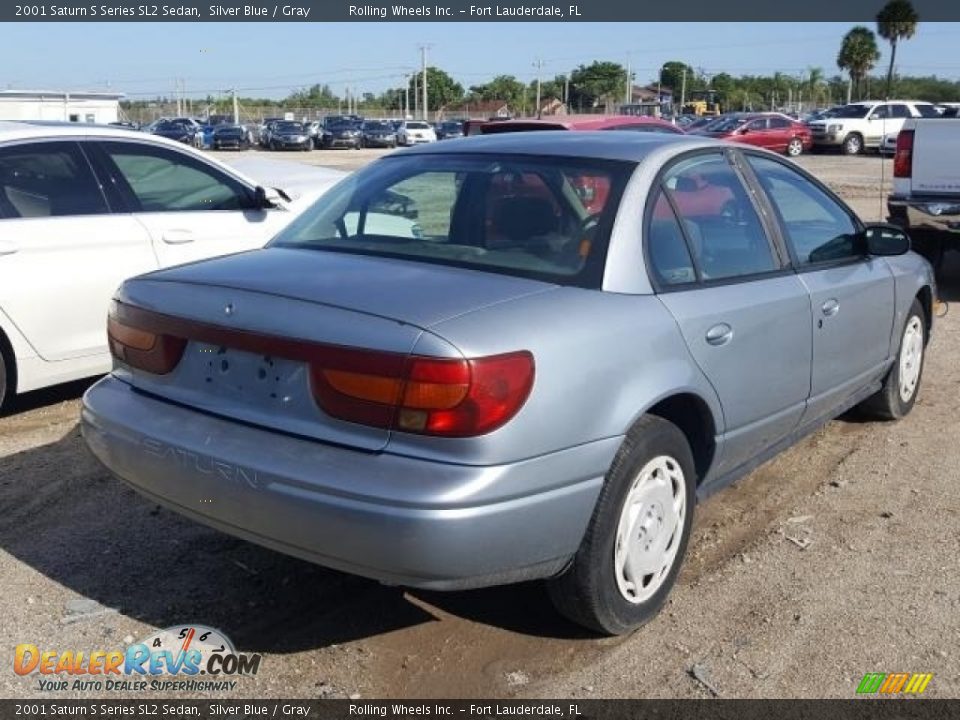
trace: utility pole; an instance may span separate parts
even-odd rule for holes
[[[541,115],[541,92],[542,82],[541,77],[543,64],[542,60],[538,58],[533,64],[537,69],[536,101],[536,115],[539,119]]]
[[[570,94],[569,96],[570,84],[570,75],[568,72],[564,79],[564,102],[567,107],[568,114],[570,110],[569,106],[569,102]]]
[[[428,45],[420,45],[422,76],[422,98],[423,118],[426,122],[429,118],[428,103],[427,61],[426,57]]]
[[[232,97],[233,113],[233,121],[235,125],[239,125],[239,111],[238,100],[236,90],[235,88],[231,90]]]
[[[410,74],[404,74],[403,76],[405,81],[404,90],[403,118],[406,119],[409,117],[409,98]]]
[[[626,83],[624,99],[624,104],[630,104],[632,100],[632,88],[631,65],[631,56],[629,52],[627,55],[626,74]]]
[[[419,73],[414,73],[412,77],[413,81],[414,110],[413,117],[415,118],[419,116],[419,80],[420,76]]]
[[[683,67],[682,78],[681,91],[680,108],[679,112],[683,113],[683,108],[685,104],[685,92],[687,71],[686,70],[686,66]]]

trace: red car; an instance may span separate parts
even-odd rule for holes
[[[793,158],[812,148],[812,136],[807,126],[780,113],[767,113],[736,113],[723,116],[701,128],[691,131],[691,135],[701,135],[748,144],[783,153]]]
[[[683,130],[667,121],[655,117],[620,115],[566,115],[537,119],[518,119],[481,123],[478,134],[489,134],[509,132],[555,130],[590,131],[610,130],[648,132],[661,132],[679,134],[684,134]]]

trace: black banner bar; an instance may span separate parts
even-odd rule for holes
[[[227,719],[250,718],[330,720],[366,719],[403,720],[419,719],[510,720],[517,718],[562,718],[566,720],[928,720],[953,719],[960,716],[960,700],[947,700],[863,698],[848,700],[537,700],[533,701],[465,700],[417,700],[395,701],[371,700],[204,700],[105,700],[0,700],[0,718],[129,718],[137,720],[167,720],[173,718]]]
[[[0,21],[139,22],[541,22],[744,21],[834,21],[873,22],[883,0],[804,0],[800,2],[773,2],[769,0],[685,0],[681,3],[658,0],[548,0],[540,4],[535,0],[427,0],[420,2],[397,0],[393,2],[354,0],[292,0],[288,2],[264,2],[260,0],[218,0],[214,2],[144,2],[140,0],[117,0],[49,2],[24,0],[0,5]],[[955,0],[912,0],[923,22],[960,20],[960,3]]]

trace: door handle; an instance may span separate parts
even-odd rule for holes
[[[173,245],[189,243],[194,241],[194,236],[192,231],[183,229],[172,229],[164,232],[162,236],[162,240],[164,243]]]
[[[13,254],[19,251],[19,246],[12,242],[8,241],[0,240],[0,256]]]
[[[839,302],[835,299],[830,299],[823,303],[821,310],[824,316],[829,317],[833,316],[837,314],[839,310]]]
[[[728,343],[733,337],[733,331],[732,327],[725,323],[720,323],[710,328],[706,334],[706,339],[707,343],[716,346],[720,346]]]

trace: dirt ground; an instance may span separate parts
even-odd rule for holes
[[[217,533],[152,505],[108,476],[87,453],[76,426],[80,397],[88,381],[25,395],[0,422],[0,647],[8,668],[15,644],[33,642],[45,649],[114,649],[161,628],[193,622],[221,628],[241,650],[265,655],[258,678],[243,681],[235,697],[850,697],[866,672],[933,672],[926,696],[960,697],[960,442],[960,314],[954,312],[936,323],[919,399],[912,415],[900,423],[872,423],[845,416],[697,508],[694,533],[681,577],[662,615],[630,638],[597,640],[556,616],[539,583],[449,595],[405,591],[323,569]],[[890,161],[813,154],[799,161],[839,191],[866,220],[881,218],[880,170],[890,179]],[[366,163],[380,151],[318,151],[289,159],[350,169]],[[0,672],[0,697],[47,697],[37,682]],[[960,255],[947,263],[941,295],[960,302]]]

